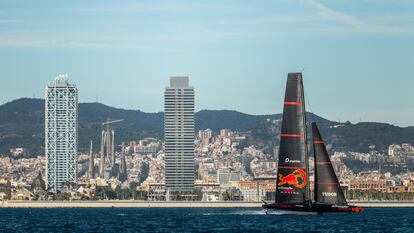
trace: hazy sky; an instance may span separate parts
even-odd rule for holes
[[[68,73],[71,81],[78,86],[81,102],[94,102],[98,95],[99,101],[111,106],[154,112],[163,110],[163,92],[170,75],[188,75],[196,91],[196,109],[231,109],[253,114],[269,114],[281,112],[287,73],[304,70],[305,89],[308,99],[308,110],[331,120],[370,121],[387,122],[402,126],[414,125],[414,0],[261,0],[155,1],[94,1],[74,0],[68,1],[34,0],[30,1],[0,0],[0,103],[23,97],[43,97],[44,86],[60,73]]]

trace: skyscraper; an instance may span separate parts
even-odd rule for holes
[[[165,148],[165,182],[167,191],[192,191],[194,188],[195,175],[194,160],[195,119],[194,121],[194,88],[189,86],[189,77],[170,77],[170,86],[165,88],[165,105],[164,126]]]
[[[47,165],[46,166],[46,181],[47,187],[56,190],[61,190],[68,186],[72,183],[76,181],[76,160],[78,145],[78,96],[76,86],[68,83],[68,79],[67,75],[60,75],[55,79],[55,83],[47,85],[45,92],[45,152]]]

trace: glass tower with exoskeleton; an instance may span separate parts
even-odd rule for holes
[[[76,181],[76,161],[78,146],[78,93],[75,85],[69,84],[67,75],[59,75],[55,80],[55,82],[47,86],[45,92],[45,142],[46,170],[46,180],[47,188],[55,191],[67,189]]]

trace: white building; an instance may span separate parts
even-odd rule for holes
[[[213,137],[213,133],[211,129],[208,129],[204,130],[199,130],[198,135],[198,136],[200,140],[203,145],[207,145],[209,144],[212,137]]]
[[[76,86],[68,83],[68,79],[67,75],[60,75],[55,79],[55,83],[47,85],[45,92],[45,142],[46,168],[46,181],[47,187],[56,190],[61,190],[68,185],[76,181],[76,159],[78,147],[78,96]]]
[[[389,145],[388,153],[389,157],[395,157],[400,155],[402,149],[400,145],[396,144],[391,144],[393,145]]]
[[[170,191],[192,191],[194,188],[195,175],[194,158],[194,142],[195,138],[194,93],[194,88],[189,86],[189,81],[188,77],[170,77],[170,86],[165,88],[165,107],[164,126],[165,148],[165,177],[166,189]]]

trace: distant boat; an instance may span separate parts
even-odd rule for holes
[[[282,125],[280,137],[280,143],[278,169],[277,183],[276,188],[276,199],[275,203],[264,203],[263,207],[266,213],[271,209],[300,212],[363,212],[363,208],[355,206],[348,205],[333,168],[324,143],[318,129],[316,123],[312,123],[313,140],[315,163],[315,180],[314,197],[313,201],[309,186],[309,167],[307,133],[303,82],[301,73],[289,73],[286,87]]]

